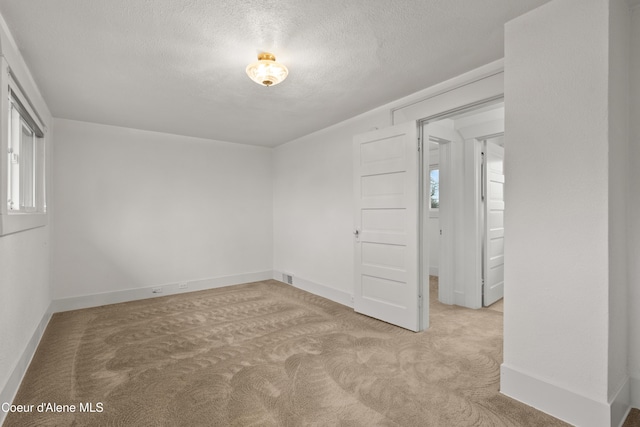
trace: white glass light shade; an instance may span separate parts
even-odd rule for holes
[[[264,86],[270,86],[275,85],[283,81],[288,76],[288,69],[283,65],[275,61],[275,56],[270,53],[262,53],[258,55],[258,61],[247,66],[246,71],[247,75],[255,82]]]

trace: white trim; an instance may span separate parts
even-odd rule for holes
[[[439,271],[438,266],[435,266],[429,265],[429,275],[432,276],[439,276]]]
[[[454,282],[455,278],[454,263],[454,250],[453,246],[455,217],[454,198],[454,181],[452,171],[452,161],[454,138],[449,142],[440,144],[439,155],[439,164],[440,168],[439,183],[440,193],[439,224],[440,234],[439,239],[438,270],[439,281],[438,286],[438,299],[441,303],[450,305],[454,303]],[[428,240],[424,240],[422,244],[427,244]]]
[[[20,356],[13,371],[9,377],[6,383],[0,392],[0,404],[7,402],[12,402],[16,395],[26,372],[29,366],[52,315],[51,306],[43,315],[43,316],[26,345],[24,350]],[[0,425],[2,425],[7,414],[0,409]]]
[[[504,68],[504,59],[499,59],[490,63],[484,65],[442,82],[433,85],[407,96],[393,101],[358,115],[352,117],[330,126],[283,143],[276,146],[275,148],[316,136],[325,134],[353,123],[377,113],[386,112],[389,116],[389,120],[388,125],[393,125],[395,113],[409,106],[419,104],[429,99],[434,98],[456,89],[487,78],[491,80],[493,76],[498,75],[499,79],[503,80]],[[487,96],[481,99],[491,98],[495,92],[495,89]],[[435,114],[442,113],[447,110],[441,110],[434,113]],[[502,83],[500,94],[504,93]],[[418,117],[418,119],[427,117],[427,116]],[[474,101],[472,100],[466,104]]]
[[[603,427],[611,425],[611,409],[609,403],[597,401],[538,378],[524,373],[502,363],[501,370],[500,392],[505,395],[542,411],[571,424],[583,427]]]
[[[630,386],[630,401],[631,407],[640,408],[640,378],[638,378],[631,376],[629,380]]]
[[[503,117],[502,119],[493,120],[463,127],[456,130],[462,135],[462,136],[465,141],[470,140],[482,140],[489,139],[496,136],[503,136],[505,132],[505,121]]]
[[[48,215],[45,209],[46,205],[47,181],[46,172],[48,168],[46,164],[46,146],[47,128],[40,116],[35,111],[28,96],[14,79],[11,74],[9,65],[5,57],[0,57],[0,115],[2,119],[0,123],[0,164],[4,165],[8,164],[8,155],[10,140],[8,133],[10,128],[9,120],[3,120],[9,116],[9,91],[13,92],[35,124],[44,135],[36,138],[37,143],[34,147],[36,160],[33,166],[35,170],[34,177],[36,181],[35,192],[36,211],[32,212],[16,211],[18,212],[9,211],[7,204],[8,198],[8,191],[10,168],[6,168],[0,172],[0,236],[44,226],[48,224]]]
[[[211,289],[228,286],[271,279],[273,274],[271,270],[266,271],[203,279],[181,282],[180,283],[187,283],[188,288],[184,289],[179,289],[179,283],[173,283],[149,286],[141,288],[130,289],[96,294],[86,295],[61,299],[57,299],[52,302],[52,312],[60,312],[125,302],[189,292]],[[162,293],[153,293],[153,288],[162,288]]]
[[[619,388],[610,401],[609,405],[610,407],[610,426],[620,426],[623,424],[630,409],[630,384],[629,377],[625,376]]]
[[[438,116],[449,115],[454,112],[467,109],[476,105],[482,105],[489,101],[502,99],[504,95],[504,70],[498,70],[477,78],[473,78],[466,82],[448,88],[432,96],[427,97],[402,107],[391,109],[393,125],[415,120],[433,119]]]
[[[333,288],[329,286],[313,282],[293,275],[293,286],[297,288],[328,299],[343,305],[353,308],[353,295],[343,291]],[[274,269],[272,279],[282,282],[283,272]]]
[[[504,117],[503,118],[479,122],[456,129],[464,138],[464,166],[463,191],[465,195],[464,206],[468,206],[462,211],[463,237],[464,241],[462,254],[459,263],[461,267],[463,295],[461,297],[461,305],[468,308],[477,309],[483,307],[482,270],[483,272],[482,257],[484,250],[483,237],[487,229],[486,207],[479,190],[485,178],[481,176],[481,152],[487,152],[485,139],[499,135],[504,135],[505,130]],[[493,110],[477,115],[481,117],[491,117],[497,111],[504,116],[504,108]]]
[[[5,60],[5,64],[3,64],[3,70],[6,63],[8,73],[9,99],[18,109],[20,105],[25,111],[19,110],[21,114],[26,113],[27,117],[26,118],[30,127],[35,127],[34,131],[41,139],[48,130],[39,114],[38,114],[29,98],[24,92],[13,73],[11,72],[11,68]],[[18,102],[18,106],[11,98],[15,98]],[[34,123],[29,123],[29,119]]]

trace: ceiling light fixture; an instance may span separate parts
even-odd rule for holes
[[[247,66],[246,71],[247,75],[254,81],[259,84],[265,86],[270,86],[275,85],[283,81],[288,76],[288,69],[284,65],[277,62],[275,56],[267,52],[258,54],[258,61],[250,64]]]

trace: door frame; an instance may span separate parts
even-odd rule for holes
[[[472,210],[466,209],[458,216],[453,208],[447,217],[443,216],[441,211],[439,219],[449,225],[452,232],[443,235],[440,246],[439,275],[443,274],[451,279],[439,287],[439,300],[446,304],[456,304],[471,308],[482,308],[482,233],[483,227],[479,213],[481,207],[480,193],[478,184],[480,152],[480,141],[499,135],[504,134],[504,118],[470,126],[457,130],[462,136],[463,144],[468,145],[467,141],[472,141],[472,150],[464,150],[465,164],[470,161],[474,169],[473,174],[467,174],[462,183],[458,183],[458,188],[462,187],[463,191],[471,191],[473,195]],[[450,117],[504,101],[504,96],[500,95],[474,102],[418,120],[420,136],[423,146],[428,147],[428,141],[424,141],[424,128],[429,124]],[[423,208],[420,214],[422,231],[420,245],[423,256],[422,271],[429,272],[429,245],[427,229],[428,225],[428,210]],[[421,188],[425,188],[428,177],[429,162],[423,158],[428,152],[428,148],[424,148],[420,161],[423,173]],[[456,228],[461,228],[466,240],[463,246],[470,249],[455,251]],[[455,295],[455,282],[462,283],[463,295]],[[427,285],[423,290],[423,295],[428,295],[428,275],[421,281]],[[451,148],[449,143],[449,153],[446,168],[451,171]],[[450,180],[447,191],[451,192],[455,191]],[[456,274],[457,265],[461,265],[463,269]]]
[[[463,214],[464,232],[467,237],[465,244],[466,249],[461,260],[465,294],[463,306],[474,309],[483,308],[483,264],[485,231],[484,204],[481,193],[481,188],[483,184],[482,169],[482,154],[484,142],[488,139],[504,135],[504,118],[462,128],[458,130],[464,139],[464,143],[468,149],[465,153],[465,169],[473,171],[467,175],[464,185],[466,192],[471,193],[471,206],[465,210]]]
[[[504,100],[504,69],[501,62],[496,62],[480,69],[453,79],[435,87],[422,92],[418,98],[414,97],[408,100],[404,104],[391,109],[391,125],[407,122],[417,123],[420,130],[426,123]],[[428,309],[428,275],[422,274],[427,280],[422,280],[423,287],[422,312],[424,316],[421,323],[428,328],[429,319],[426,315]],[[423,257],[428,253],[427,240],[422,238],[424,227],[419,230],[418,238],[420,238],[419,247]],[[423,209],[422,215],[417,216],[425,226],[424,217],[429,213]],[[428,267],[428,257],[421,266],[423,274]],[[422,156],[419,156],[423,168]]]
[[[429,143],[434,142],[439,143],[439,157],[438,161],[440,173],[439,189],[442,203],[442,194],[450,195],[452,186],[451,175],[451,155],[452,141],[428,138],[425,129],[431,124],[438,121],[421,121],[419,126],[420,138],[423,147],[421,159],[422,168],[421,181],[422,212],[420,214],[422,231],[420,245],[423,256],[422,266],[423,270],[423,295],[429,293],[429,274],[430,269],[429,258],[429,239],[436,236],[429,236],[429,208],[430,198],[426,196],[426,188],[430,188],[430,172]],[[448,232],[453,231],[453,209],[445,210],[441,204],[438,216],[441,230],[448,230],[436,238],[440,238],[440,258],[438,266],[438,277],[446,277],[448,281],[453,281],[454,268],[453,263],[453,239],[442,239],[442,235],[454,236]],[[453,286],[439,287],[438,292],[438,300],[446,304],[454,304]],[[448,257],[442,257],[443,251],[447,253]]]

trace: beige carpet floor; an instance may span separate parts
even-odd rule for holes
[[[631,410],[622,426],[623,427],[640,427],[640,409],[635,408],[631,409]]]
[[[504,313],[504,299],[501,299],[487,307],[486,308],[488,309],[497,311],[501,313]]]
[[[502,313],[490,309],[472,310],[437,303],[432,293],[431,328],[423,333],[413,333],[358,314],[348,308],[275,281],[268,281],[54,314],[14,402],[20,404],[52,403],[76,406],[76,413],[40,412],[8,415],[4,426],[419,426],[561,426],[566,424],[498,393],[499,367],[502,360]],[[79,412],[79,404],[91,403],[94,410],[103,407],[102,412]]]

